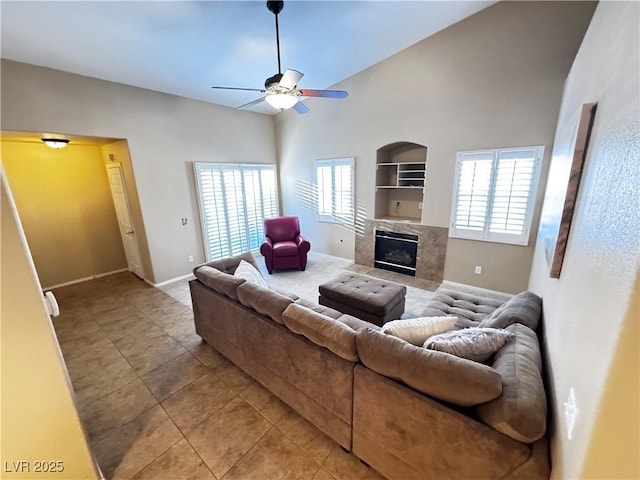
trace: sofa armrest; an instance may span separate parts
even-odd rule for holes
[[[238,287],[245,283],[245,279],[237,277],[231,274],[226,273],[208,265],[202,265],[194,269],[194,274],[200,282],[218,293],[226,296],[234,301],[238,301],[238,296],[237,291]]]
[[[246,252],[241,254],[209,262],[196,266],[193,270],[194,275],[197,270],[201,267],[206,266],[214,268],[224,273],[233,275],[240,262],[243,260],[249,263],[257,269],[258,267],[255,258],[251,252]]]
[[[515,440],[525,443],[532,443],[542,438],[546,432],[547,414],[547,401],[542,374],[542,363],[538,340],[535,332],[524,324],[515,323],[507,327],[507,330],[514,334],[512,339],[497,352],[492,365],[501,375],[503,386],[503,392],[501,396],[484,404],[476,406],[475,410],[480,420]]]

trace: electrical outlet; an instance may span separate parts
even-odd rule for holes
[[[479,275],[482,274],[482,266],[475,266],[475,268],[474,273]]]
[[[421,209],[423,208],[423,202],[419,202],[418,204],[418,208]]]
[[[564,414],[567,439],[572,440],[573,436],[573,432],[575,425],[576,419],[578,412],[574,389],[571,387],[566,401],[564,403]]]
[[[190,255],[189,257],[188,255],[188,262],[191,263],[194,261],[194,257]]]

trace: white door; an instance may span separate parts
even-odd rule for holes
[[[144,280],[144,272],[136,234],[132,220],[121,165],[120,163],[112,163],[107,165],[108,176],[118,221],[129,270]]]

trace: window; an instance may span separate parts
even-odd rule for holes
[[[354,216],[354,177],[353,173],[354,167],[354,158],[339,158],[337,159],[317,160],[315,164],[317,193],[317,220],[328,222],[353,224]]]
[[[249,251],[257,252],[264,239],[263,218],[278,216],[276,172],[275,166],[268,165],[195,163],[194,165],[207,262]]]
[[[450,236],[453,237],[523,245],[527,245],[538,181],[541,160],[544,146],[491,150],[458,152],[453,195]]]

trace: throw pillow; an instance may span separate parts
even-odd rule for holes
[[[457,320],[456,316],[440,316],[438,317],[422,317],[410,319],[393,320],[384,324],[381,331],[386,334],[398,337],[414,345],[419,346],[423,344],[428,338],[434,335],[449,331],[453,328]]]
[[[246,281],[265,288],[269,288],[266,282],[259,271],[252,265],[244,260],[241,260],[234,274],[235,277],[244,278]]]
[[[505,330],[499,329],[475,327],[460,329],[462,330],[451,331],[430,337],[424,343],[425,348],[452,354],[459,357],[480,362],[484,362],[488,359],[504,345],[508,340],[512,338],[513,334]]]

